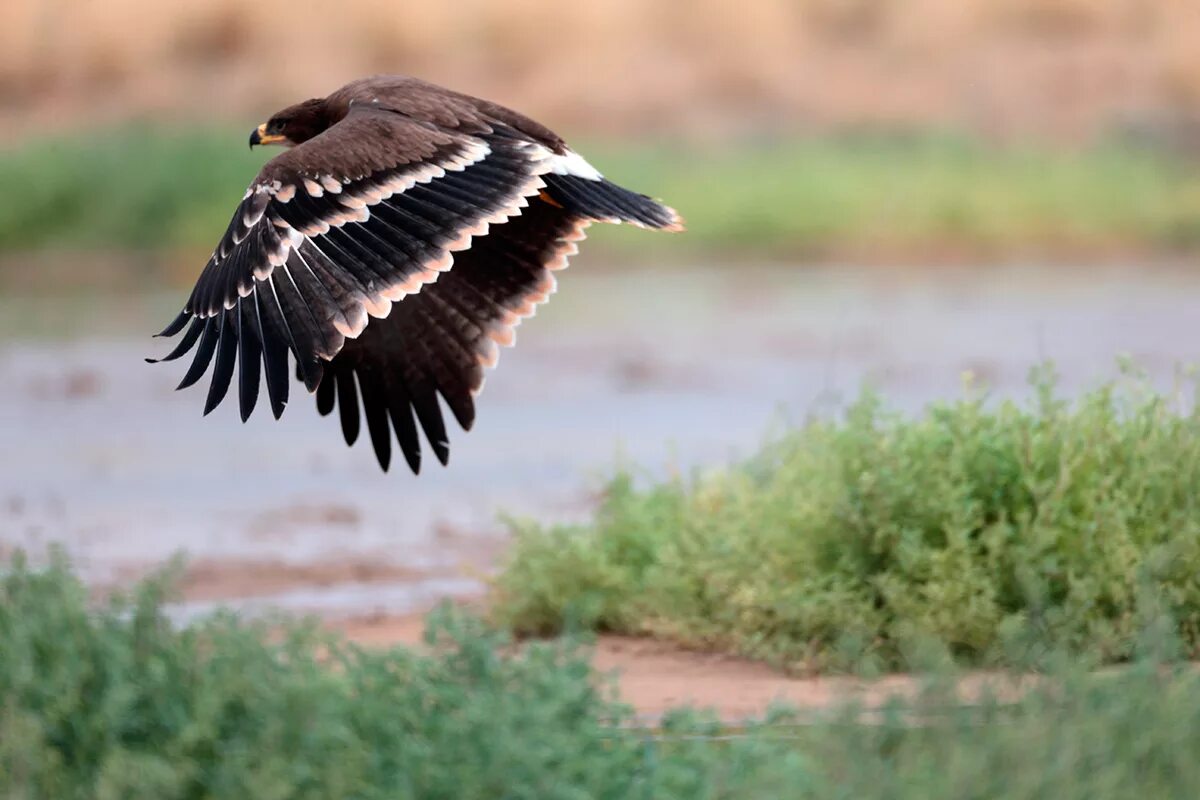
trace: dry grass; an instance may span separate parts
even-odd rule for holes
[[[134,113],[253,116],[300,97],[326,91],[355,76],[378,71],[411,72],[520,106],[561,126],[611,133],[688,130],[713,135],[768,129],[912,124],[967,128],[1007,136],[1045,135],[1074,141],[1115,125],[1150,119],[1156,127],[1177,126],[1200,94],[1200,19],[1191,0],[752,0],[738,4],[722,0],[531,0],[436,2],[432,0],[353,0],[336,7],[309,0],[207,0],[181,4],[126,0],[6,0],[0,4],[0,130],[19,136],[36,128]]]

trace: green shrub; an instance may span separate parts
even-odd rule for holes
[[[172,626],[162,612],[162,583],[148,583],[130,601],[89,612],[85,591],[61,563],[43,572],[30,571],[19,557],[0,585],[0,796],[35,798],[478,798],[691,797],[699,781],[725,780],[722,762],[700,763],[697,752],[666,753],[648,763],[643,738],[621,725],[629,721],[629,710],[610,699],[590,671],[586,654],[570,644],[535,645],[505,656],[505,640],[473,620],[445,610],[431,619],[426,655],[403,650],[365,651],[306,624],[246,623],[222,614],[185,627]],[[728,779],[750,791],[755,776]]]
[[[617,476],[593,522],[580,526],[516,525],[516,544],[496,584],[496,618],[520,633],[551,633],[570,623],[601,630],[660,635],[697,647],[726,649],[800,668],[893,668],[910,664],[917,654],[969,664],[1011,664],[1046,646],[1113,663],[1129,659],[1146,616],[1164,608],[1176,620],[1180,642],[1193,654],[1200,642],[1200,416],[1175,412],[1173,402],[1132,379],[1091,392],[1072,405],[1056,397],[1048,368],[1034,373],[1035,399],[1028,407],[976,397],[935,405],[914,420],[887,410],[878,396],[866,392],[840,421],[815,421],[776,440],[749,461],[714,474],[638,489],[629,475]]]
[[[34,572],[18,557],[0,576],[0,797],[26,800],[258,798],[436,799],[515,798],[702,800],[774,797],[937,800],[941,798],[1191,798],[1200,779],[1200,680],[1192,668],[1160,664],[1172,624],[1146,638],[1148,659],[1131,669],[1103,677],[1066,667],[1012,705],[984,696],[977,705],[963,706],[941,680],[912,702],[895,701],[866,723],[852,706],[830,718],[779,710],[760,721],[729,729],[703,713],[678,709],[651,728],[636,728],[629,711],[602,691],[584,650],[565,642],[514,646],[473,619],[444,610],[432,617],[425,651],[364,650],[295,622],[245,623],[226,613],[179,627],[163,616],[163,582],[146,583],[127,601],[89,611],[85,591],[62,563]]]

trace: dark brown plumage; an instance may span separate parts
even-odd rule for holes
[[[291,148],[268,162],[247,191],[181,313],[160,335],[184,337],[162,361],[196,351],[179,388],[194,384],[213,366],[204,413],[220,404],[236,374],[242,420],[254,410],[263,377],[273,414],[280,417],[289,398],[289,350],[322,415],[338,407],[344,438],[352,445],[361,432],[359,408],[381,467],[389,468],[393,433],[409,466],[416,473],[421,463],[420,429],[441,464],[448,459],[448,443],[439,397],[464,429],[471,429],[484,369],[497,363],[497,345],[512,344],[515,326],[555,290],[553,271],[564,267],[590,222],[626,222],[650,228],[681,230],[681,220],[672,209],[607,181],[549,129],[506,108],[407,77],[382,76],[355,81],[330,95],[285,108],[251,134],[250,145],[280,143]]]

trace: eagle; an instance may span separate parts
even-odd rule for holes
[[[464,430],[471,429],[486,369],[496,366],[499,346],[513,345],[516,327],[556,290],[555,272],[564,268],[592,222],[620,223],[677,232],[684,224],[674,209],[610,181],[550,129],[506,107],[407,76],[376,76],[351,82],[326,97],[307,100],[279,111],[250,133],[249,145],[282,145],[288,149],[267,162],[246,192],[179,314],[158,336],[182,338],[161,362],[195,352],[178,388],[191,387],[211,369],[204,414],[220,405],[236,375],[241,420],[251,417],[264,382],[272,414],[278,420],[288,403],[292,367],[324,416],[336,410],[347,445],[358,440],[363,419],[379,465],[386,472],[392,458],[392,435],[413,474],[421,470],[420,430],[439,463],[448,464],[449,446],[442,402]]]

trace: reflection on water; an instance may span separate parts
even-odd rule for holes
[[[452,434],[451,468],[431,466],[418,480],[400,470],[380,475],[365,440],[347,450],[335,421],[322,419],[301,394],[278,424],[261,410],[243,427],[231,401],[202,420],[203,388],[173,392],[183,367],[143,364],[162,344],[140,336],[156,328],[171,302],[147,301],[158,316],[134,310],[96,334],[85,321],[67,342],[10,336],[0,347],[0,546],[41,550],[50,542],[63,542],[88,580],[101,585],[123,580],[181,550],[209,564],[253,562],[265,571],[332,562],[394,563],[419,572],[418,577],[358,584],[352,576],[276,588],[268,595],[233,583],[218,594],[253,609],[271,603],[334,614],[412,611],[439,596],[475,593],[504,536],[497,511],[562,520],[585,515],[602,476],[620,459],[660,471],[722,462],[748,452],[777,422],[835,410],[869,381],[905,410],[958,393],[965,370],[1002,395],[1020,395],[1030,365],[1054,358],[1069,392],[1113,375],[1116,354],[1130,354],[1163,385],[1199,351],[1200,277],[1154,269],[963,270],[916,272],[726,268],[648,272],[575,270],[565,276],[558,297],[520,330],[520,347],[507,351],[489,378],[474,432]],[[26,332],[53,306],[22,301]]]

